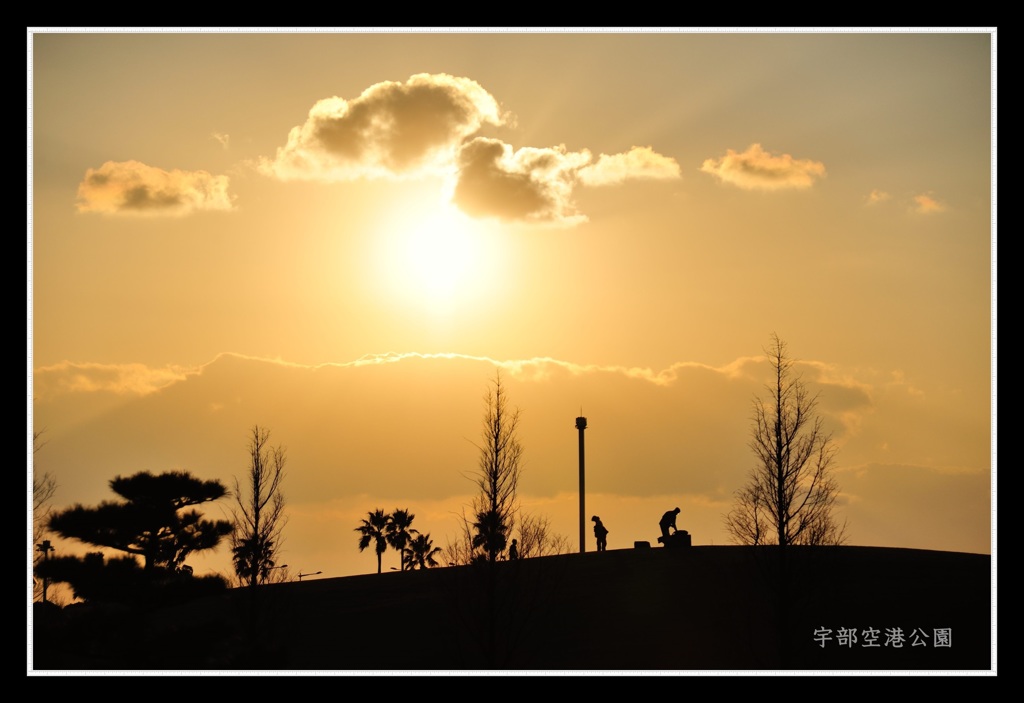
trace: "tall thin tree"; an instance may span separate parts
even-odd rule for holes
[[[757,458],[746,485],[737,492],[733,510],[725,517],[726,527],[734,541],[743,544],[776,544],[781,547],[802,544],[842,544],[845,540],[845,524],[840,524],[832,512],[840,489],[833,473],[836,450],[830,434],[825,431],[822,417],[817,414],[818,395],[812,395],[794,369],[794,360],[789,356],[785,342],[773,333],[771,345],[765,352],[772,371],[772,381],[766,386],[768,396],[755,399],[750,447]]]
[[[479,491],[472,508],[473,546],[484,559],[495,562],[505,549],[507,539],[513,527],[518,506],[518,486],[522,471],[523,449],[518,439],[519,409],[511,406],[499,370],[484,399],[485,407],[478,470],[474,479]]]
[[[235,573],[243,584],[253,587],[267,580],[281,546],[281,535],[287,519],[284,513],[285,500],[281,487],[285,474],[286,453],[283,446],[270,446],[270,431],[255,424],[250,431],[247,448],[248,453],[247,482],[244,491],[237,477],[234,481],[234,531],[232,535],[232,550]]]
[[[53,511],[51,502],[57,491],[58,486],[54,475],[49,472],[37,473],[35,466],[34,456],[41,448],[46,443],[39,440],[45,430],[33,430],[33,466],[32,470],[33,484],[33,547],[34,551],[33,566],[46,559],[54,548],[49,541],[44,539],[47,534],[47,525],[49,518]],[[33,599],[47,600],[47,582],[46,578],[34,579]]]

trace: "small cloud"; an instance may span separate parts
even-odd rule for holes
[[[629,179],[641,179],[658,180],[679,179],[681,170],[675,159],[658,154],[650,147],[641,147],[633,146],[628,152],[614,155],[601,154],[596,163],[583,167],[579,172],[579,179],[584,185],[595,186],[621,183]]]
[[[923,194],[914,196],[912,210],[919,214],[931,214],[944,212],[948,209],[944,204],[936,200],[927,194]]]
[[[475,138],[461,148],[458,158],[458,173],[452,200],[463,212],[475,217],[494,217],[502,220],[544,222],[573,225],[587,220],[577,212],[571,198],[578,170],[591,160],[590,152],[569,152],[562,146],[551,148],[524,148],[514,151],[510,145],[495,139]]]
[[[220,143],[226,151],[229,147],[229,135],[220,133],[213,133],[211,136]]]
[[[460,145],[485,124],[500,125],[506,122],[495,99],[474,80],[444,74],[416,74],[403,83],[390,81],[373,84],[351,102],[336,96],[318,101],[311,109],[305,123],[291,130],[286,145],[278,149],[274,160],[263,160],[259,168],[263,173],[281,179],[346,180],[364,177],[395,177],[448,172]]]
[[[823,178],[826,174],[824,165],[820,162],[804,159],[795,159],[789,154],[775,155],[765,151],[760,144],[752,144],[744,153],[738,153],[730,149],[724,157],[717,159],[708,159],[704,161],[700,171],[713,175],[723,182],[745,189],[758,190],[806,189],[811,187],[818,179]]]
[[[877,189],[873,189],[866,199],[866,204],[869,206],[878,204],[892,199],[889,193]]]
[[[97,169],[88,169],[84,179],[79,185],[77,211],[82,212],[166,216],[178,216],[205,210],[233,210],[232,199],[228,192],[229,180],[227,176],[215,176],[205,171],[164,170],[135,161],[117,162],[108,161]]]
[[[891,372],[891,380],[885,385],[891,388],[901,388],[909,395],[922,397],[926,394],[923,390],[911,384],[903,371],[900,369]]]

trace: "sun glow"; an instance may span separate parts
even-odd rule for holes
[[[475,242],[464,217],[453,211],[439,213],[427,219],[412,232],[403,264],[412,285],[430,298],[447,300],[452,298],[466,277],[474,257]]]
[[[448,204],[431,210],[424,215],[421,211],[388,224],[388,232],[383,238],[387,243],[379,261],[381,280],[386,281],[391,293],[405,304],[415,304],[435,314],[449,314],[476,302],[493,286],[497,258],[495,254],[495,233],[490,231],[487,224],[474,221]]]

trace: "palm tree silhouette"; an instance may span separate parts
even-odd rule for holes
[[[439,564],[434,557],[444,551],[440,548],[434,546],[429,534],[424,534],[420,533],[411,539],[405,553],[406,553],[408,566],[410,570],[417,568],[422,569],[439,566]]]
[[[473,524],[476,531],[472,538],[472,548],[482,550],[481,557],[491,562],[497,561],[506,548],[506,534],[508,529],[503,520],[499,511],[489,510],[477,514],[476,519]]]
[[[417,530],[410,527],[415,516],[407,510],[396,509],[391,515],[385,531],[387,543],[400,553],[400,570],[405,570],[405,564],[406,548],[414,534],[418,534]]]
[[[368,518],[363,520],[361,525],[354,530],[361,534],[358,545],[361,552],[373,543],[377,557],[379,575],[381,571],[381,565],[382,555],[388,546],[387,533],[391,517],[380,508],[368,513]]]
[[[267,580],[270,571],[275,565],[274,558],[273,541],[266,538],[255,535],[240,540],[236,546],[232,548],[234,568],[241,582],[245,585],[254,586]]]

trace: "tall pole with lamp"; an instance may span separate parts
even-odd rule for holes
[[[584,432],[587,427],[587,418],[580,416],[576,418],[575,425],[578,431],[579,441],[579,523],[580,553],[585,553],[585,462],[584,439]]]
[[[37,550],[43,553],[43,560],[48,562],[48,554],[55,549],[49,540],[44,540],[39,544],[37,546]],[[48,579],[44,574],[43,579],[42,602],[47,603],[47,595]]]

